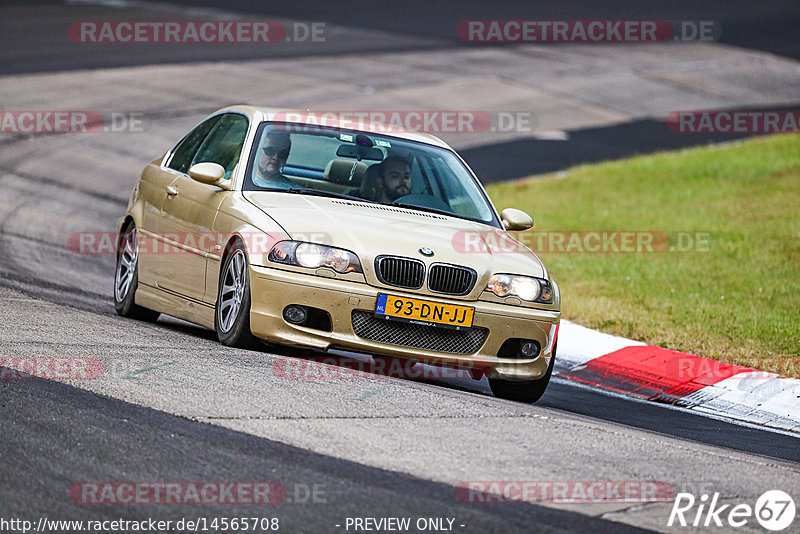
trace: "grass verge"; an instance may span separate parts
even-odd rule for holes
[[[800,137],[796,133],[576,167],[565,172],[487,187],[497,208],[515,207],[533,214],[536,226],[518,236],[539,254],[561,287],[563,317],[589,327],[656,345],[800,378]],[[641,252],[614,252],[610,243],[604,247],[590,232],[634,231],[642,241]],[[585,252],[599,246],[601,252]]]

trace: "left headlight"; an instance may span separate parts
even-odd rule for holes
[[[323,267],[328,267],[339,273],[363,272],[358,257],[352,252],[342,249],[311,243],[291,241],[281,241],[273,246],[268,255],[268,259],[272,262],[298,266],[312,269]]]
[[[549,303],[553,303],[553,294],[552,287],[549,281],[539,278],[506,274],[495,274],[490,277],[485,290],[491,292],[500,297],[514,296],[526,301],[532,302]]]

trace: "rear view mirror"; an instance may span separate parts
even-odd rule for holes
[[[206,184],[215,185],[222,179],[225,173],[225,169],[219,164],[211,162],[203,162],[193,165],[188,172],[189,176],[196,181]]]
[[[373,147],[366,147],[347,144],[343,144],[338,147],[336,154],[340,157],[364,159],[364,160],[383,161],[383,154],[380,149]]]

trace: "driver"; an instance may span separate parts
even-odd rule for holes
[[[379,201],[383,203],[391,203],[402,197],[411,194],[411,182],[410,165],[407,160],[399,156],[389,156],[381,162],[378,168],[378,176],[375,183]]]
[[[297,185],[281,173],[288,158],[291,147],[291,138],[289,133],[272,130],[267,132],[265,144],[261,148],[258,153],[256,169],[253,176],[253,181],[256,186],[263,187],[284,187],[291,188]]]

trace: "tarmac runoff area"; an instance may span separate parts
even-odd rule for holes
[[[708,114],[666,125],[667,117],[680,111],[783,110],[800,103],[800,65],[795,60],[716,43],[652,43],[625,45],[593,44],[516,45],[499,48],[469,48],[296,58],[249,61],[162,65],[11,76],[1,78],[3,120],[0,139],[27,134],[33,122],[20,120],[18,112],[72,110],[77,113],[63,119],[66,130],[84,128],[89,131],[125,134],[132,141],[146,135],[161,150],[206,114],[227,105],[242,103],[308,111],[319,118],[337,116],[356,125],[370,118],[435,134],[459,150],[532,141],[530,159],[551,157],[535,141],[603,142],[583,139],[578,133],[652,120],[664,127],[659,141],[681,144],[707,142],[697,131],[710,120]],[[742,133],[732,126],[713,139],[723,140]],[[503,179],[502,173],[488,172],[488,180]],[[722,126],[736,124],[736,115],[731,116]],[[786,115],[775,125],[786,126]],[[753,118],[748,118],[749,129],[754,128]]]
[[[708,488],[721,494],[720,504],[754,503],[765,491],[778,488],[796,495],[800,491],[795,437],[626,400],[555,382],[539,405],[527,406],[491,398],[482,385],[391,380],[286,381],[271,371],[283,354],[237,351],[220,346],[209,332],[167,318],[152,326],[115,317],[110,300],[113,257],[74,255],[64,246],[73,232],[112,231],[142,166],[163,151],[207,113],[234,102],[317,109],[359,108],[378,110],[459,108],[498,111],[535,109],[537,131],[440,135],[458,149],[621,123],[646,117],[665,118],[672,110],[787,105],[798,101],[800,70],[794,61],[717,44],[691,44],[672,55],[670,45],[630,46],[612,60],[602,46],[559,46],[376,54],[358,62],[342,57],[143,67],[2,77],[3,111],[57,109],[98,111],[105,121],[97,133],[48,135],[4,134],[1,139],[0,262],[0,320],[13,326],[0,333],[2,357],[94,358],[104,365],[99,378],[50,381],[0,380],[4,395],[6,439],[21,439],[19,450],[34,440],[76,470],[65,476],[79,482],[87,460],[63,450],[63,435],[49,437],[35,430],[80,419],[80,428],[108,428],[115,421],[160,421],[157,427],[144,429],[156,442],[116,441],[111,434],[72,436],[102,450],[125,451],[115,459],[92,453],[98,478],[112,466],[142,477],[155,476],[139,469],[159,450],[171,450],[169,434],[194,435],[185,428],[196,423],[212,424],[227,442],[255,438],[260,448],[282,445],[453,487],[470,480],[657,480],[696,493]],[[665,532],[672,503],[607,503],[542,505],[549,508]],[[3,505],[33,514],[72,505],[66,496],[21,482],[20,496],[1,488]],[[15,455],[14,480],[38,480],[52,471]],[[183,481],[194,473],[175,453],[170,465],[155,466]],[[92,406],[123,415],[108,422]],[[114,131],[111,112],[128,125]],[[365,503],[369,491],[355,496]],[[393,75],[402,64],[402,80]],[[547,461],[531,462],[539,454]]]

